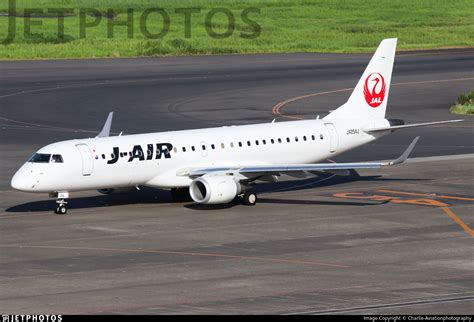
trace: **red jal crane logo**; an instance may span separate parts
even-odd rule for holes
[[[384,100],[386,88],[386,84],[383,77],[380,73],[372,73],[366,78],[364,88],[364,96],[367,104],[374,108],[375,108],[382,104],[383,100]]]

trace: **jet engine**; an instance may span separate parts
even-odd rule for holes
[[[218,204],[231,202],[237,195],[241,193],[241,187],[240,183],[236,182],[232,176],[206,176],[204,177],[200,177],[192,181],[189,187],[189,190],[191,197],[195,202],[203,204]]]

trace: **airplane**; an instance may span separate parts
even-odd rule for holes
[[[106,194],[145,186],[172,190],[172,197],[178,197],[188,190],[193,201],[200,204],[222,204],[240,200],[243,204],[251,206],[257,204],[257,196],[252,187],[258,182],[276,182],[281,175],[285,174],[296,177],[326,173],[346,175],[353,169],[372,169],[396,165],[405,162],[420,137],[415,138],[403,153],[393,161],[381,162],[333,163],[323,161],[373,141],[397,130],[415,127],[461,121],[453,120],[413,124],[405,124],[403,120],[385,118],[397,40],[393,38],[382,40],[346,103],[320,119],[267,123],[142,134],[110,136],[113,111],[109,114],[101,132],[94,138],[69,140],[50,144],[40,149],[16,172],[11,181],[12,188],[23,192],[46,193],[57,200],[56,214],[67,214],[67,200],[70,192],[93,190]]]

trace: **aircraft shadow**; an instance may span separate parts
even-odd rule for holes
[[[401,182],[405,181],[409,182],[426,181],[430,179],[419,179],[389,178],[385,178],[380,175],[368,176],[360,176],[355,170],[351,170],[349,176],[336,176],[329,174],[324,174],[320,176],[303,179],[287,181],[283,181],[274,183],[262,183],[253,188],[254,191],[258,193],[265,193],[280,192],[295,191],[311,189],[330,186],[336,186],[342,184],[351,182],[366,181],[395,182]]]
[[[356,202],[340,201],[332,201],[310,200],[305,200],[283,199],[277,199],[259,198],[258,201],[259,203],[278,204],[283,204],[306,205],[319,205],[348,206],[373,206],[385,204],[391,201],[390,200],[386,200],[379,202],[360,202],[354,201]]]
[[[127,193],[121,193],[106,195],[100,195],[88,197],[80,197],[67,199],[68,203],[68,209],[78,209],[97,208],[110,206],[114,206],[136,204],[153,204],[168,203],[172,201],[169,191],[145,187],[138,191],[135,190]],[[54,199],[53,199],[30,202],[14,206],[6,209],[6,212],[29,212],[52,211],[56,208],[56,203]]]
[[[308,200],[282,199],[281,198],[275,199],[263,198],[259,198],[257,203],[276,204],[282,204],[305,205],[317,205],[321,206],[325,205],[342,206],[373,206],[385,204],[391,201],[390,200],[386,200],[379,202],[374,201],[372,202],[365,202],[334,201]],[[237,202],[232,202],[227,204],[208,205],[196,204],[188,204],[183,207],[194,210],[204,210],[208,211],[228,209],[241,204]]]
[[[135,190],[127,193],[120,193],[108,195],[101,195],[86,197],[71,198],[67,200],[69,209],[82,209],[135,204],[156,204],[173,202],[169,191],[146,187],[142,187],[139,191]],[[344,177],[327,174],[321,176],[304,179],[297,179],[289,181],[282,181],[274,183],[261,183],[251,188],[257,193],[265,193],[295,191],[305,190],[329,186],[336,186],[344,183],[360,181],[379,181],[383,182],[392,181],[424,181],[429,179],[410,179],[384,178],[380,175],[374,176],[360,176],[356,171],[352,170],[350,175]],[[52,211],[57,207],[54,199],[43,200],[25,203],[7,208],[6,212],[22,213],[23,212],[37,212]],[[261,198],[258,202],[267,203],[273,203],[329,205],[377,205],[382,203],[344,202],[335,202],[311,200],[297,200]],[[228,204],[212,205],[192,204],[185,204],[184,207],[195,210],[219,210],[231,208],[239,204],[236,201]],[[193,201],[189,198],[178,202]]]

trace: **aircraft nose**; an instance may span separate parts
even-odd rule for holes
[[[23,177],[19,172],[21,171],[17,171],[13,177],[11,181],[11,187],[16,190],[24,190],[25,186],[26,187],[24,178]]]
[[[16,190],[23,191],[31,191],[31,186],[30,182],[29,177],[26,172],[25,174],[25,169],[22,167],[16,172],[11,181],[11,187]]]

